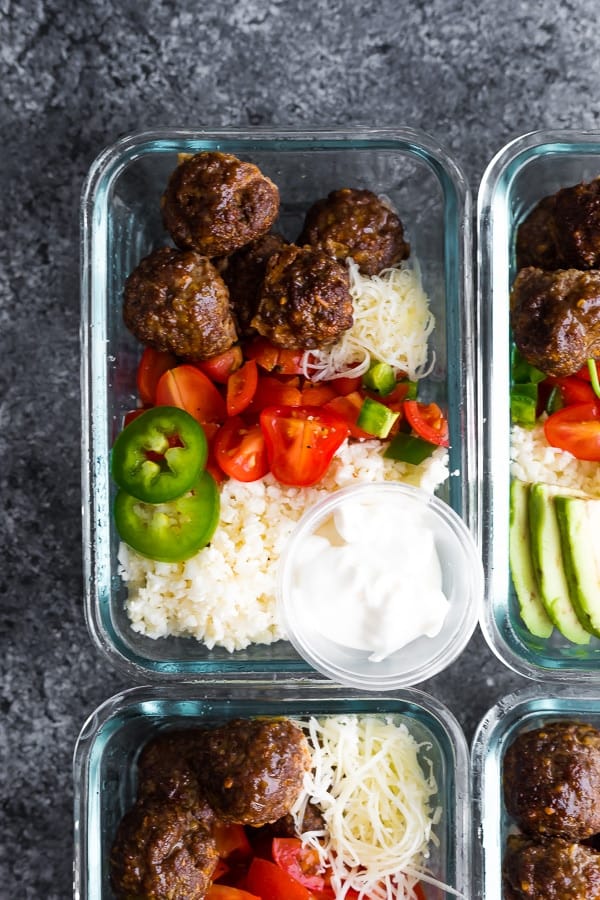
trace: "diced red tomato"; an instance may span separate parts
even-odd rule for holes
[[[246,856],[251,855],[251,847],[244,826],[239,824],[227,824],[217,821],[213,829],[213,835],[215,839],[217,852],[220,858],[226,858],[235,852],[236,854]]]
[[[338,396],[336,390],[332,387],[331,383],[317,383],[306,381],[302,388],[302,405],[311,405],[322,406]]]
[[[284,382],[275,377],[269,376],[260,376],[258,380],[257,387],[253,398],[248,408],[250,412],[258,412],[269,406],[300,406],[302,402],[302,395],[296,381]]]
[[[284,406],[264,408],[260,416],[260,424],[265,438],[270,468],[273,474],[281,483],[297,486],[307,486],[315,483],[324,475],[334,454],[348,434],[348,423],[333,411],[324,407],[308,406],[299,407]]]
[[[600,461],[600,402],[589,402],[567,406],[550,415],[544,425],[545,435],[550,445],[568,451],[580,460]]]
[[[258,381],[258,375],[257,364],[255,360],[248,360],[242,367],[238,369],[229,376],[227,383],[226,404],[228,416],[238,415],[248,407],[256,392]]]
[[[242,482],[249,482],[254,481],[266,475],[269,470],[269,461],[264,433],[259,424],[248,425],[241,417],[237,416],[228,419],[219,430],[214,439],[214,455],[217,463],[226,474],[235,479]]]
[[[387,406],[394,411],[403,413],[403,408],[411,386],[408,382],[398,382],[392,392],[385,396],[381,396],[373,392],[370,396]]]
[[[414,889],[415,897],[416,895],[417,900],[426,900],[425,894],[420,884],[417,884]]]
[[[147,346],[144,350],[137,369],[137,389],[143,404],[151,406],[156,404],[156,392],[159,379],[168,369],[173,368],[177,365],[177,358],[171,352],[161,351]]]
[[[266,900],[267,894],[263,897],[259,895],[243,890],[239,888],[226,885],[216,884],[212,884],[209,889],[206,895],[206,900]]]
[[[233,345],[231,348],[217,355],[204,360],[192,360],[189,362],[198,368],[213,381],[222,384],[226,384],[230,375],[242,366],[243,360],[242,348],[238,345]]]
[[[424,404],[414,400],[405,400],[403,409],[406,418],[412,429],[422,438],[430,443],[447,447],[449,443],[448,426],[447,420],[437,403]]]
[[[338,394],[344,396],[358,390],[362,384],[362,376],[344,376],[346,377],[337,378],[328,383],[334,388]]]
[[[314,848],[304,844],[298,838],[274,838],[272,844],[272,855],[275,863],[297,881],[311,891],[323,892],[329,889],[329,876],[321,871],[319,855]]]
[[[175,406],[185,410],[197,419],[201,424],[209,422],[223,422],[226,416],[226,405],[223,397],[217,388],[207,376],[193,365],[184,364],[166,371],[159,380],[156,392],[156,404]]]
[[[587,361],[575,374],[575,376],[586,381],[591,381],[591,378]],[[596,369],[600,379],[600,360],[596,360]]]
[[[565,405],[571,405],[589,402],[595,402],[597,398],[589,382],[578,376],[573,375],[559,378],[555,377],[546,379],[553,387],[558,387],[562,400]]]
[[[310,894],[307,889],[274,863],[256,856],[251,864],[246,877],[246,885],[249,891],[257,894],[265,900],[310,900]]]
[[[373,439],[373,435],[359,428],[356,423],[365,398],[358,391],[354,391],[349,394],[335,398],[326,404],[325,408],[332,411],[343,418],[346,422],[348,426],[350,436],[357,439]]]
[[[244,352],[247,359],[254,359],[261,368],[275,374],[290,375],[299,374],[303,371],[300,364],[304,351],[274,347],[266,338],[259,337],[247,345]]]

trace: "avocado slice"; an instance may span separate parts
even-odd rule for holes
[[[519,604],[521,618],[530,633],[541,638],[547,638],[552,634],[553,625],[543,605],[537,580],[532,561],[528,506],[530,485],[515,479],[511,482],[510,498],[509,557],[513,583]]]
[[[548,615],[559,631],[570,641],[577,644],[588,644],[592,635],[582,626],[571,601],[565,573],[559,528],[554,503],[556,488],[542,484],[533,484],[529,492],[529,524],[533,567],[539,586],[542,601]]]
[[[600,638],[600,562],[596,548],[597,539],[600,532],[600,502],[589,499],[584,500],[566,496],[556,496],[555,505],[562,545],[564,568],[572,602],[578,617],[585,628]]]

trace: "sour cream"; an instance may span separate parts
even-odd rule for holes
[[[442,573],[433,533],[414,509],[407,510],[399,503],[379,497],[374,500],[354,498],[338,507],[317,531],[307,536],[299,548],[291,584],[295,607],[303,617],[309,617],[313,628],[332,641],[343,646],[369,652],[371,661],[380,661],[420,637],[435,637],[440,631],[449,610],[449,603],[442,589]]]

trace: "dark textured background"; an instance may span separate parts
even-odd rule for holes
[[[543,0],[501,3],[496,0],[368,0],[335,0],[178,2],[0,0],[0,124],[1,128],[0,215],[0,477],[2,556],[0,579],[0,791],[0,898],[47,900],[70,897],[72,860],[71,755],[82,722],[98,703],[125,684],[93,650],[83,619],[80,542],[78,203],[83,177],[98,151],[126,132],[157,126],[366,124],[423,128],[442,141],[464,166],[474,192],[487,161],[504,142],[521,132],[550,127],[600,128],[600,47],[597,0],[561,2],[559,12]],[[477,720],[500,695],[522,682],[494,659],[478,635],[452,669],[424,686],[452,706],[470,738]]]

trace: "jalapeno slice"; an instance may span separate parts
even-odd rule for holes
[[[122,540],[142,555],[154,560],[171,563],[188,559],[209,543],[218,523],[220,508],[219,492],[216,483],[210,474],[204,471],[188,491],[176,499],[164,503],[152,504],[144,503],[121,489],[117,494],[114,504],[114,513],[117,529]]]
[[[149,503],[163,503],[184,494],[195,483],[207,460],[207,442],[203,429],[190,414],[176,407],[160,406],[148,410],[129,423],[118,435],[111,452],[111,475],[121,489],[139,500]]]

